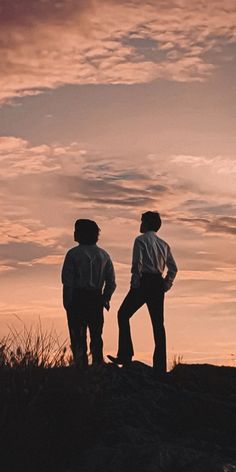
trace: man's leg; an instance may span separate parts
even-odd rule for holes
[[[67,318],[70,337],[72,351],[74,360],[76,364],[85,366],[88,364],[87,349],[87,334],[86,336],[87,327],[85,322],[76,309],[74,307],[67,311]]]
[[[92,354],[92,362],[97,364],[101,364],[104,362],[103,355],[103,346],[102,333],[104,321],[103,308],[101,301],[101,297],[99,297],[94,307],[94,308],[91,312],[88,317],[88,323],[90,334],[90,350]]]
[[[153,358],[153,366],[158,373],[163,374],[165,373],[167,368],[166,355],[166,337],[164,323],[164,292],[161,288],[159,291],[157,287],[157,290],[151,294],[149,292],[147,299],[147,304],[152,323],[155,345],[154,353]]]
[[[145,302],[143,294],[140,288],[135,289],[132,289],[131,288],[120,307],[118,313],[119,337],[118,351],[117,355],[118,359],[122,361],[127,362],[131,361],[132,357],[134,353],[130,329],[130,325],[129,321],[132,316]]]

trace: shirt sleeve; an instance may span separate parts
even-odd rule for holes
[[[112,295],[115,290],[116,286],[115,277],[115,273],[113,264],[110,258],[107,261],[105,268],[105,284],[103,292],[103,295],[106,301],[110,301]]]
[[[140,285],[143,263],[143,251],[142,244],[137,238],[134,243],[132,259],[132,263],[131,272],[132,273],[131,280],[131,288],[138,288]]]
[[[69,287],[73,287],[74,283],[74,271],[73,260],[71,255],[70,252],[68,252],[65,257],[63,265],[62,270],[61,276],[62,284]]]
[[[176,263],[172,254],[171,251],[170,247],[168,247],[166,262],[167,269],[167,274],[165,278],[165,282],[168,287],[166,288],[170,288],[172,285],[178,271]]]
[[[63,305],[66,310],[67,310],[71,307],[72,301],[73,292],[74,278],[74,274],[73,261],[71,256],[70,253],[67,253],[63,264],[61,277],[63,286]]]

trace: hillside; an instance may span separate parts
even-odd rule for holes
[[[0,369],[0,436],[1,445],[0,468],[1,472],[78,472],[168,472],[172,471],[177,472],[232,472],[236,470],[236,368],[201,365],[177,365],[169,374],[165,383],[154,378],[152,368],[135,361],[130,368],[119,368],[110,364],[100,368],[90,367],[87,371],[81,372],[72,367],[52,368]]]

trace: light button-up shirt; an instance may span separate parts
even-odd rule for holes
[[[167,266],[167,273],[165,279],[165,283],[166,289],[169,289],[172,285],[178,269],[175,261],[172,255],[170,247],[166,242],[158,237],[154,231],[148,231],[136,238],[134,243],[131,273],[132,271],[131,284],[131,288],[136,288],[140,286],[140,281],[143,273],[158,273],[162,274]]]
[[[101,290],[105,300],[109,301],[116,287],[114,267],[111,259],[108,253],[104,250],[96,245],[87,245],[79,244],[79,245],[69,250],[66,254],[62,270],[62,282],[65,289],[64,292],[64,306],[69,306],[71,301],[71,295],[74,289],[79,288],[91,290]]]

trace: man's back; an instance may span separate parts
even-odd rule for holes
[[[110,300],[116,286],[114,268],[110,257],[106,251],[97,246],[100,229],[95,221],[87,219],[79,219],[75,221],[74,238],[78,245],[69,250],[66,254],[62,270],[63,296],[63,304],[66,311],[73,355],[77,365],[86,367],[88,365],[87,344],[87,328],[89,329],[90,335],[90,350],[92,354],[92,362],[98,364],[103,364],[103,343],[102,334],[104,319],[103,308],[110,309]]]
[[[149,231],[141,235],[136,238],[139,244],[141,244],[143,248],[143,272],[156,272],[157,268],[161,273],[164,270],[169,250],[168,244],[163,240],[158,237],[154,231]]]
[[[132,269],[131,270],[132,274],[131,286],[135,287],[139,286],[142,273],[158,273],[163,274],[166,266],[168,270],[165,282],[171,286],[177,271],[177,267],[171,252],[170,247],[166,242],[157,236],[155,231],[150,230],[140,235],[135,239],[133,251]]]
[[[113,270],[111,259],[107,252],[95,244],[91,245],[81,244],[75,247],[74,247],[67,252],[62,271],[62,284],[75,288],[98,289],[102,289],[104,282],[110,277],[111,279]]]

